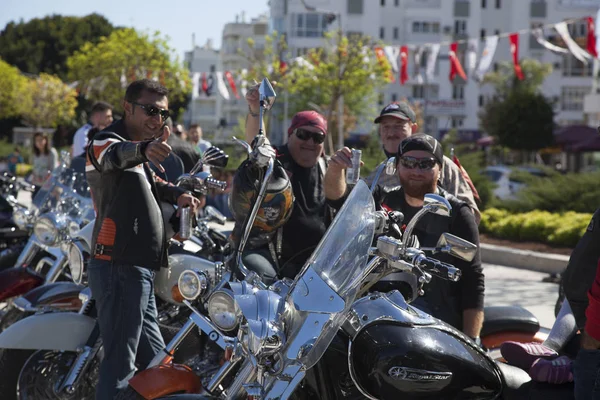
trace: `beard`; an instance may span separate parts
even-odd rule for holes
[[[424,196],[429,193],[435,193],[437,188],[436,182],[435,180],[427,181],[417,181],[409,179],[402,179],[401,177],[400,182],[405,194],[411,197],[420,199],[424,199]]]

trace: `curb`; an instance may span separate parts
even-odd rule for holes
[[[549,254],[525,250],[512,249],[508,247],[488,244],[484,243],[480,243],[482,262],[492,264],[505,266],[547,273],[562,273],[567,266],[570,257],[565,255]]]

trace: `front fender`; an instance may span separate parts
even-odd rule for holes
[[[202,388],[199,377],[188,367],[184,365],[174,364],[165,364],[156,366],[145,370],[137,374],[128,381],[129,385],[139,394],[144,398],[149,399],[153,399],[175,393],[200,393]]]
[[[0,348],[31,350],[76,351],[85,345],[94,328],[96,321],[89,317],[81,314],[68,312],[60,312],[58,313],[52,313],[32,315],[17,322],[9,327],[0,334]]]
[[[14,267],[0,272],[0,302],[1,302],[13,297],[22,295],[37,287],[42,285],[44,282],[44,278],[29,268],[18,267]]]
[[[24,311],[30,311],[34,312],[43,307],[50,306],[69,311],[76,311],[80,309],[82,304],[79,298],[79,294],[86,287],[72,282],[53,282],[55,283],[45,284],[30,291],[20,298],[15,299],[14,305]]]

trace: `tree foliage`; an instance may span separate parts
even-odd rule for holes
[[[27,90],[28,82],[27,78],[21,74],[19,70],[0,59],[0,119],[15,117],[20,116],[21,110],[27,106],[25,95]]]
[[[57,75],[64,80],[67,76],[66,59],[86,42],[97,43],[101,37],[109,35],[115,28],[105,17],[97,14],[91,14],[84,17],[76,17],[56,15],[33,19],[27,22],[10,22],[0,33],[0,58],[15,66],[25,73],[37,74],[44,72]]]
[[[38,78],[27,79],[26,91],[22,97],[27,106],[22,108],[21,115],[28,124],[35,127],[55,127],[59,124],[70,120],[75,117],[75,110],[77,106],[77,94],[74,89],[66,85],[57,77],[49,74],[41,73]]]
[[[480,115],[481,126],[489,134],[497,138],[500,145],[517,150],[537,150],[553,144],[553,120],[554,114],[552,102],[542,94],[539,89],[546,76],[552,72],[552,66],[542,64],[535,60],[522,60],[521,65],[526,78],[520,82],[514,75],[511,63],[506,62],[502,64],[498,72],[488,74],[484,82],[492,84],[496,90],[494,96],[486,102]]]
[[[128,28],[116,30],[107,37],[102,38],[97,44],[87,43],[66,60],[69,71],[69,79],[78,82],[78,86],[82,94],[91,101],[102,100],[113,104],[118,112],[122,110],[122,102],[126,85],[137,79],[150,78],[158,80],[170,90],[169,97],[170,108],[173,112],[175,120],[180,111],[187,103],[191,90],[191,83],[188,70],[183,67],[177,58],[173,58],[173,51],[168,45],[166,40],[161,37],[159,32],[149,35]]]
[[[351,131],[358,119],[374,114],[373,104],[377,104],[377,94],[389,81],[390,67],[387,62],[379,62],[376,57],[371,40],[367,37],[347,37],[335,32],[326,34],[323,40],[323,47],[309,51],[302,59],[291,59],[288,54],[284,36],[275,33],[268,37],[264,49],[256,49],[250,41],[251,54],[248,58],[251,66],[247,81],[258,80],[265,76],[278,82],[279,92],[289,92],[289,115],[311,108],[322,109],[328,120],[329,138],[337,137],[337,104],[341,96],[344,101],[344,132]],[[281,60],[287,60],[287,64],[282,64]]]

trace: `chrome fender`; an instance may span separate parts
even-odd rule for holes
[[[96,322],[93,318],[77,313],[62,312],[60,313],[52,313],[32,315],[15,323],[5,330],[0,335],[0,348],[31,350],[77,351],[85,345],[94,328]]]
[[[160,269],[156,274],[155,279],[155,294],[164,301],[177,305],[183,305],[183,303],[178,302],[173,298],[172,293],[173,287],[177,285],[180,274],[187,269],[193,269],[204,272],[214,281],[216,268],[216,263],[204,259],[199,257],[186,254],[175,254],[168,257],[169,267]]]

